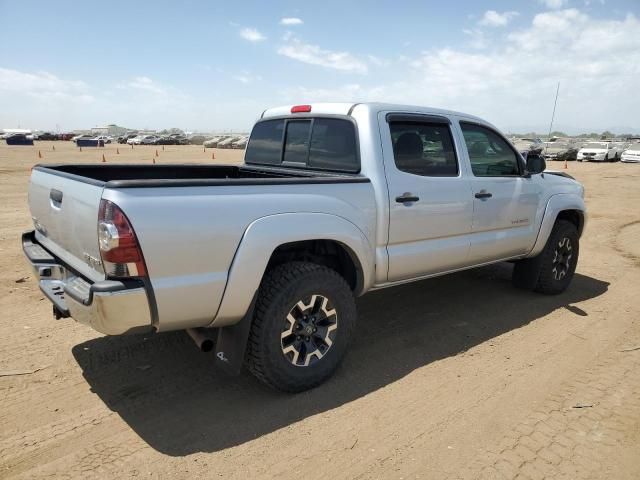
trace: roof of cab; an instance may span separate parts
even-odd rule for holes
[[[365,108],[372,112],[391,111],[396,111],[406,113],[417,113],[439,115],[457,116],[485,123],[486,121],[475,116],[459,112],[429,107],[398,104],[369,102],[364,102],[360,103],[311,103],[311,114],[348,115],[357,108]],[[297,104],[292,104],[268,109],[263,112],[261,118],[290,115],[298,115],[291,113],[291,108]]]

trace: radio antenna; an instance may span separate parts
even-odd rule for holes
[[[558,98],[560,82],[558,82],[554,104],[549,130],[547,142],[546,141],[545,146],[544,153],[546,153],[551,136],[552,129],[554,120],[557,102]]]

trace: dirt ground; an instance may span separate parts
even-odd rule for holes
[[[105,337],[69,319],[55,321],[22,256],[19,233],[31,227],[26,195],[31,165],[38,162],[100,162],[104,153],[107,162],[152,162],[156,148],[115,146],[78,152],[69,142],[42,142],[33,147],[0,147],[0,372],[12,374],[0,377],[0,478],[276,478],[415,478],[454,479],[492,478],[640,479],[640,165],[570,163],[568,171],[585,184],[590,220],[583,238],[577,274],[567,293],[552,297],[515,290],[510,285],[511,264],[498,265],[376,292],[358,300],[360,330],[349,355],[335,376],[320,388],[298,395],[286,395],[267,390],[247,373],[232,379],[212,369],[212,357],[199,352],[184,332],[144,336]],[[158,162],[240,162],[241,151],[205,151],[196,146],[159,148]]]

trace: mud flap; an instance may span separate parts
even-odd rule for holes
[[[248,310],[243,318],[237,323],[231,326],[223,327],[218,330],[215,353],[215,365],[228,374],[235,376],[240,374],[244,361],[248,338],[253,318],[255,304],[257,299],[257,292],[256,292]]]
[[[513,284],[516,288],[528,290],[533,290],[537,285],[542,267],[543,256],[540,252],[536,257],[519,260],[514,266],[512,281]]]

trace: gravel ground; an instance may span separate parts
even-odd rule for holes
[[[0,371],[25,370],[34,372],[0,377],[0,478],[256,478],[495,478],[640,479],[640,348],[640,199],[640,165],[570,163],[567,171],[585,184],[590,220],[581,244],[581,257],[575,279],[566,293],[552,297],[514,290],[510,284],[511,264],[502,264],[376,292],[358,300],[360,330],[350,353],[335,377],[317,390],[291,396],[267,390],[247,373],[231,379],[213,369],[211,356],[198,352],[184,332],[145,336],[105,337],[69,319],[55,321],[22,256],[18,235],[31,226],[26,194],[31,165],[38,162],[101,162],[103,152],[107,162],[240,162],[242,152],[212,150],[194,146],[156,148],[115,146],[78,151],[68,142],[38,142],[35,147],[0,147]]]

